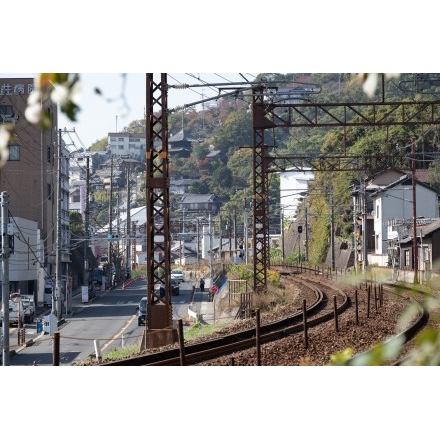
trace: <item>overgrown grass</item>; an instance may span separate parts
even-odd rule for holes
[[[184,332],[184,340],[191,340],[196,339],[199,337],[210,335],[220,330],[225,327],[231,324],[227,322],[218,322],[214,324],[203,324],[199,322],[192,326]]]
[[[102,360],[105,361],[110,361],[117,360],[132,356],[138,355],[140,352],[140,348],[141,347],[132,345],[133,346],[129,346],[117,349],[113,349],[112,351],[102,355]]]

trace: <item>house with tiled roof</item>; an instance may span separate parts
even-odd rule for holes
[[[429,219],[419,218],[416,221],[415,236],[414,233],[414,224],[412,219],[400,220],[389,222],[388,245],[389,252],[391,256],[390,264],[395,270],[407,272],[406,276],[403,272],[398,279],[404,281],[411,281],[414,274],[413,256],[414,254],[414,237],[416,238],[417,244],[417,262],[419,277],[420,280],[428,281],[431,277],[433,271],[438,271],[440,259],[440,218]]]
[[[184,179],[186,178],[179,179],[175,179],[171,178],[170,181],[170,193],[175,194],[185,194],[194,183],[199,182],[202,180],[200,179]]]
[[[185,194],[177,203],[178,210],[184,211],[188,213],[217,213],[222,205],[221,201],[213,194]]]

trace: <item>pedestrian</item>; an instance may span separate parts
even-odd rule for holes
[[[203,278],[201,278],[200,281],[200,291],[203,292],[204,292],[204,290],[205,282]]]

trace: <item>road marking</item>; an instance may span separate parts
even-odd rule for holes
[[[115,335],[114,335],[112,339],[105,344],[103,346],[101,349],[102,352],[107,349],[110,345],[120,338],[120,337],[133,321],[137,315],[135,314],[130,318],[122,329]]]

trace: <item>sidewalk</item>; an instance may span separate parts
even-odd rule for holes
[[[66,319],[70,318],[74,316],[75,308],[87,303],[82,301],[82,286],[81,286],[73,291],[72,292],[71,301],[71,305],[70,310],[63,312],[60,320],[58,320],[57,325],[58,328],[66,322]],[[36,307],[35,319],[38,332],[38,322],[51,313],[51,308],[44,307],[42,304]],[[25,341],[22,346],[14,350],[10,350],[10,355],[13,355],[27,347],[35,343],[40,337],[44,336],[44,331],[39,332],[41,333],[36,333],[36,336]],[[91,303],[105,293],[107,291],[95,291],[95,296],[90,300],[88,302]]]

